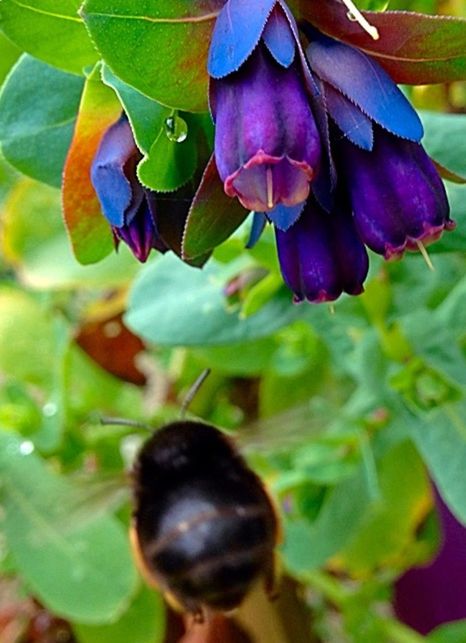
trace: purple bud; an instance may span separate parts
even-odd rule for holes
[[[340,166],[346,177],[356,224],[361,239],[374,251],[382,255],[387,259],[402,255],[405,250],[417,250],[419,241],[425,245],[439,238],[445,228],[451,228],[448,202],[444,186],[432,162],[420,144],[396,137],[376,127],[373,151],[365,151],[347,142],[341,144]]]
[[[286,231],[276,230],[277,247],[281,270],[285,282],[294,293],[294,301],[299,302],[305,299],[316,303],[335,300],[344,292],[355,295],[360,294],[363,290],[363,283],[367,275],[368,267],[368,259],[366,250],[357,233],[348,207],[337,205],[332,212],[328,213],[319,206],[315,200],[310,198],[297,222]]]
[[[168,249],[159,236],[152,213],[152,208],[156,205],[153,202],[149,208],[149,201],[156,201],[152,196],[146,193],[145,197],[139,209],[129,223],[120,227],[112,226],[112,230],[116,239],[121,240],[127,244],[136,258],[143,263],[146,261],[150,253],[151,249],[155,248],[161,252],[165,252]]]
[[[155,200],[151,192],[142,186],[137,179],[136,168],[141,156],[134,140],[131,128],[124,114],[118,121],[108,128],[103,137],[92,164],[91,173],[91,180],[100,202],[104,214],[111,226],[116,242],[120,240],[125,242],[139,261],[145,262],[152,248],[164,251],[166,247],[160,239],[157,230],[155,220]]]
[[[262,41],[239,70],[220,80],[211,79],[211,107],[216,124],[215,141],[215,154],[217,166],[226,194],[232,197],[237,196],[244,207],[267,213],[278,204],[292,206],[304,201],[309,194],[310,182],[316,174],[320,159],[320,139],[307,97],[297,61],[285,68],[276,62]]]

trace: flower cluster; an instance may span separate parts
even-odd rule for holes
[[[388,259],[402,256],[406,250],[419,250],[425,254],[425,245],[437,239],[445,229],[453,229],[446,193],[439,173],[422,146],[423,128],[417,113],[391,78],[370,55],[323,34],[305,20],[298,26],[284,0],[254,0],[254,12],[246,0],[227,0],[217,18],[209,51],[210,107],[215,126],[214,159],[225,193],[255,214],[252,237],[257,238],[266,221],[275,226],[277,250],[283,278],[297,301],[325,302],[338,298],[342,293],[361,294],[369,265],[366,247]],[[181,254],[181,240],[193,192],[192,185],[183,196],[181,212],[172,197],[165,219],[160,207],[168,198],[150,191],[138,181],[136,169],[141,157],[125,114],[104,135],[92,165],[91,179],[117,243],[125,241],[139,260],[145,262],[152,248],[163,252],[170,248]],[[373,38],[379,37],[375,29],[360,15],[361,24]]]
[[[294,18],[283,0],[261,0],[253,17],[249,16],[247,3],[228,0],[217,19],[211,44],[209,60],[211,112],[215,122],[215,160],[227,195],[238,198],[243,206],[263,215],[275,226],[278,255],[284,279],[298,301],[322,302],[336,299],[343,291],[353,295],[362,292],[368,269],[367,247],[388,259],[401,256],[405,250],[421,249],[455,224],[449,219],[449,207],[444,187],[437,170],[420,143],[424,132],[419,117],[403,94],[384,70],[371,58],[357,49],[324,35],[308,24],[300,25],[308,44],[304,51]]]

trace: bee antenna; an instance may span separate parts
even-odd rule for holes
[[[105,417],[100,417],[100,424],[106,426],[111,425],[124,426],[138,428],[142,428],[149,431],[152,431],[152,428],[148,425],[144,423],[138,421],[125,418],[111,417],[107,417],[103,416]]]
[[[191,386],[184,399],[181,406],[181,413],[180,411],[181,418],[184,418],[190,405],[192,401],[204,382],[211,372],[211,368],[207,368],[202,372]]]

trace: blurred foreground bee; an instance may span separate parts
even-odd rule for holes
[[[275,549],[280,539],[280,522],[273,504],[261,480],[250,468],[231,439],[217,428],[202,422],[181,419],[154,431],[137,454],[132,470],[134,508],[131,529],[131,540],[139,568],[148,583],[161,590],[172,605],[191,614],[200,622],[211,612],[228,612],[238,607],[254,584],[261,581],[268,596],[274,597],[276,581]],[[309,439],[310,433],[319,434],[327,424],[316,417],[308,404],[272,418],[270,423],[261,421],[261,432],[250,426],[243,448],[255,452],[269,450],[278,428],[277,447],[303,443],[303,438]],[[197,390],[209,372],[205,372],[192,387],[183,405],[182,416]],[[102,419],[103,424],[123,424],[142,427],[139,423],[121,419]]]
[[[131,535],[141,571],[149,582],[164,591],[168,600],[202,620],[209,611],[229,611],[238,607],[254,583],[262,577],[269,597],[275,590],[275,571],[274,552],[278,537],[278,520],[272,504],[259,478],[247,465],[230,440],[216,428],[200,422],[180,421],[171,423],[154,433],[141,449],[134,467],[134,495],[135,505]]]

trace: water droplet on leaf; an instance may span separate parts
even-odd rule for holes
[[[165,119],[165,132],[167,136],[170,141],[180,143],[186,140],[188,133],[188,128],[187,124],[181,117],[176,114],[174,114]]]

